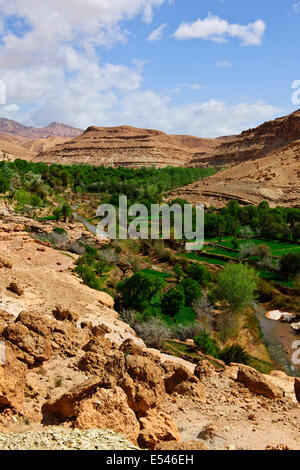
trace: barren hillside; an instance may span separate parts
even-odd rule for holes
[[[18,137],[23,137],[31,139],[40,138],[44,138],[50,136],[56,136],[60,137],[73,138],[79,135],[82,131],[81,129],[77,129],[67,125],[55,122],[52,123],[45,127],[37,128],[30,126],[25,126],[15,121],[8,119],[4,118],[0,118],[0,132],[7,134],[15,135]]]
[[[80,136],[47,152],[40,153],[37,157],[37,161],[43,161],[49,163],[57,162],[64,163],[87,163],[93,165],[142,167],[140,166],[150,166],[163,167],[167,165],[179,166],[188,164],[194,155],[195,148],[202,148],[211,151],[214,146],[214,139],[203,139],[186,136],[170,136],[160,131],[139,129],[128,126],[121,126],[119,127],[106,128],[100,127],[90,127]]]

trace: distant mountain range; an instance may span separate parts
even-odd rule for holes
[[[78,129],[67,125],[56,122],[54,122],[45,127],[38,128],[30,126],[28,127],[13,120],[5,118],[0,118],[0,133],[10,134],[15,136],[29,138],[27,139],[46,138],[52,136],[67,138],[74,138],[81,134],[83,131],[82,129]]]
[[[300,206],[300,109],[291,114],[265,123],[255,128],[245,131],[238,135],[209,139],[179,135],[168,135],[158,130],[134,128],[130,126],[108,127],[90,127],[85,131],[55,122],[43,128],[27,127],[10,119],[0,118],[0,159],[12,160],[19,158],[47,163],[103,165],[107,166],[137,168],[145,166],[164,167],[168,165],[198,167],[213,166],[219,168],[226,169],[207,179],[174,192],[172,196],[182,197],[193,202],[202,202],[218,206],[231,199],[237,199],[242,203],[257,203],[264,199],[275,205]]]

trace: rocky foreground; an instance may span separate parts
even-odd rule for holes
[[[23,433],[9,434],[0,434],[0,450],[90,450],[137,450],[138,448],[131,443],[128,439],[121,435],[109,430],[91,430],[81,431],[77,429],[65,429],[61,427],[50,427],[43,430],[35,432],[29,431]]]
[[[31,237],[24,224],[7,217],[0,225],[0,338],[5,351],[5,361],[0,367],[0,449],[51,448],[92,448],[131,449],[137,447],[145,449],[255,449],[278,448],[300,449],[300,381],[281,372],[273,372],[271,376],[265,376],[246,366],[232,364],[229,368],[222,364],[217,369],[207,360],[196,365],[147,348],[130,327],[119,320],[111,296],[85,287],[71,271],[75,260]],[[72,233],[80,238],[83,234],[73,225]]]

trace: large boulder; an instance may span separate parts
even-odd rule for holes
[[[45,402],[42,408],[42,412],[47,422],[52,417],[56,417],[62,420],[75,418],[77,415],[79,405],[81,401],[91,397],[100,387],[102,383],[102,379],[95,376],[74,387],[56,399]]]
[[[169,416],[163,412],[155,410],[151,410],[144,416],[140,420],[141,431],[138,438],[138,443],[141,448],[148,449],[154,449],[156,445],[162,442],[167,441],[177,441],[177,442],[181,440],[177,427]]]
[[[15,323],[6,327],[3,333],[4,338],[12,344],[17,358],[24,362],[29,366],[33,366],[37,364],[41,363],[50,359],[53,353],[53,349],[49,337],[44,337],[37,333],[29,329],[24,325],[20,323]]]
[[[202,360],[204,361],[199,361],[195,369],[194,374],[199,380],[211,377],[214,375],[216,375],[216,371],[214,366],[207,360]]]
[[[129,406],[138,414],[144,414],[151,408],[155,407],[165,398],[165,388],[163,378],[163,370],[148,358],[139,356],[129,355],[126,358],[126,376],[125,376],[121,386],[127,395]]]
[[[91,398],[81,401],[77,409],[76,428],[83,429],[110,429],[118,433],[122,433],[129,437],[132,442],[136,443],[140,430],[140,426],[134,412],[128,405],[126,395],[122,389],[118,387],[111,389],[99,389]]]
[[[23,406],[27,367],[16,358],[11,347],[6,345],[5,350],[2,344],[4,350],[0,365],[0,409],[9,407],[15,410],[16,412],[21,410]]]
[[[267,377],[251,367],[240,364],[238,366],[237,381],[241,383],[247,387],[250,391],[258,395],[262,395],[270,399],[282,398],[284,395],[283,389],[276,385],[271,382]]]
[[[181,395],[189,396],[201,401],[205,401],[205,392],[202,384],[196,376],[190,371],[185,367],[180,364],[175,363],[170,361],[166,361],[163,365],[164,370],[165,369],[166,373],[164,377],[165,388],[167,393],[170,394],[177,393]]]
[[[294,384],[296,398],[299,403],[300,401],[300,380],[299,378],[295,378],[295,386]]]

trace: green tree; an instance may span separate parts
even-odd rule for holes
[[[221,300],[225,301],[229,306],[232,311],[236,312],[247,306],[254,300],[254,296],[257,285],[257,276],[253,268],[251,268],[242,264],[228,264],[221,273],[217,276],[217,292]]]
[[[200,285],[205,286],[212,280],[212,278],[209,272],[206,268],[202,266],[198,263],[192,263],[194,264],[190,264],[186,272],[188,276],[198,282]]]
[[[66,223],[71,215],[71,209],[70,205],[66,204],[65,203],[62,207],[62,215],[64,222],[65,223]]]
[[[198,299],[202,298],[203,294],[199,285],[199,284],[196,280],[189,278],[185,278],[181,283],[180,285],[183,289],[185,297],[186,305],[191,306],[194,301]]]
[[[164,280],[153,275],[141,272],[138,272],[118,285],[118,289],[120,296],[120,303],[123,308],[131,308],[136,310],[142,312],[150,305],[156,305],[160,303],[162,290],[163,290],[166,284]]]
[[[287,254],[282,256],[280,260],[280,270],[284,275],[288,275],[289,277],[293,277],[297,276],[300,272],[300,253],[298,252],[291,253],[293,252]]]
[[[185,298],[184,294],[182,290],[172,288],[167,292],[164,295],[162,299],[161,304],[162,313],[170,316],[175,317],[185,305]]]
[[[196,336],[194,338],[194,342],[196,346],[200,349],[203,354],[206,354],[216,358],[218,358],[221,352],[220,348],[215,340],[211,338],[209,334],[203,331]]]
[[[4,176],[0,175],[0,193],[6,193],[10,188],[10,182],[8,178]]]
[[[174,273],[176,277],[177,282],[179,282],[183,275],[183,271],[180,266],[181,265],[177,264],[174,267]]]

